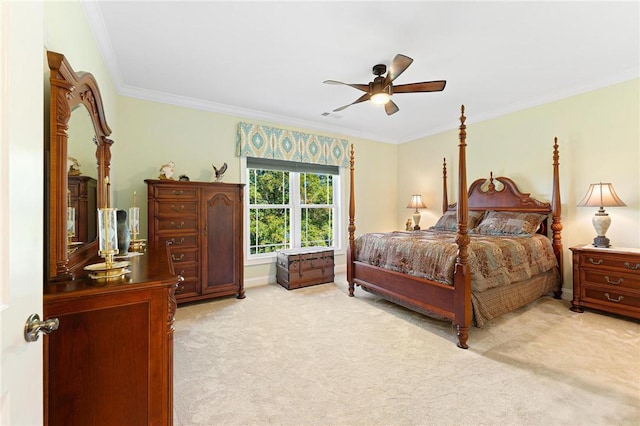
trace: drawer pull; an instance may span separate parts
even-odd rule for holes
[[[620,278],[616,281],[610,281],[612,280],[608,277],[610,276],[605,276],[605,278],[606,282],[613,285],[617,285],[621,284],[624,280],[623,278]]]
[[[636,270],[640,269],[640,263],[638,263],[634,265],[630,264],[629,262],[625,262],[624,264],[627,268],[632,270]]]
[[[181,273],[178,277],[178,284],[176,288],[175,293],[176,294],[182,293],[184,290],[185,289],[183,284],[182,283],[184,282],[184,278]]]
[[[622,301],[624,297],[621,295],[616,299],[611,298],[609,294],[610,293],[605,293],[605,297],[610,301],[618,303]]]
[[[171,238],[169,241],[172,243],[170,244],[180,245],[184,243],[184,236],[183,239],[182,237],[178,243],[175,239],[176,238]]]
[[[178,228],[179,229],[183,227],[184,225],[184,221],[181,221],[180,224],[178,224],[172,221],[171,224],[174,228]]]
[[[596,260],[598,261],[594,261],[593,258],[589,258],[588,261],[593,264],[595,265],[599,265],[603,263],[603,260],[601,259]]]
[[[185,192],[181,190],[173,190],[172,193],[174,195],[181,195]]]
[[[184,257],[184,253],[183,253],[178,257],[174,257],[176,256],[172,254],[171,257],[172,260],[175,261],[179,261],[183,259]]]
[[[185,205],[184,207],[184,205],[180,205],[180,207],[176,207],[175,205],[171,205],[171,209],[174,211],[179,212],[183,210],[184,210]]]

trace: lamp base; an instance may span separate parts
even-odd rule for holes
[[[596,236],[598,237],[594,238],[593,246],[606,248],[610,247],[610,240],[605,236]]]
[[[416,211],[413,215],[413,220],[415,225],[414,225],[413,229],[415,230],[419,230],[421,229],[419,225],[420,219],[421,219],[421,215],[419,211]]]

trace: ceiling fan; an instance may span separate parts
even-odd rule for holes
[[[372,71],[375,76],[374,80],[366,84],[353,84],[345,83],[333,80],[326,80],[322,83],[347,85],[366,93],[353,102],[333,110],[335,112],[343,110],[349,106],[369,100],[375,104],[384,104],[387,115],[391,115],[397,112],[399,108],[390,98],[395,93],[432,92],[441,91],[445,88],[446,80],[442,80],[414,83],[393,86],[392,82],[406,70],[413,61],[410,57],[401,54],[397,54],[390,65],[388,74],[383,77],[383,75],[387,70],[386,65],[382,64],[374,65]]]

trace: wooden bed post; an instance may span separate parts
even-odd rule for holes
[[[554,138],[553,163],[553,181],[552,204],[552,223],[551,227],[552,231],[552,244],[555,255],[558,261],[559,273],[560,273],[559,282],[559,286],[554,295],[555,299],[560,299],[562,295],[563,279],[563,249],[561,236],[561,232],[563,228],[561,221],[561,203],[559,183],[559,155],[557,137]]]
[[[454,321],[457,327],[458,347],[468,349],[467,340],[472,316],[471,293],[471,277],[468,256],[468,247],[470,240],[468,233],[468,199],[466,171],[466,129],[464,111],[464,104],[461,108],[459,134],[459,163],[458,196],[457,209],[458,231],[456,237],[456,242],[458,246],[458,253],[454,269]]]
[[[354,179],[354,145],[351,143],[350,158],[350,188],[349,211],[349,223],[348,227],[349,239],[349,244],[347,254],[347,278],[349,289],[349,296],[354,297],[354,270],[353,272],[355,258],[354,239],[355,229],[356,231],[355,222],[355,202]]]
[[[448,208],[448,200],[447,179],[447,175],[446,158],[443,158],[443,194],[442,213],[444,214],[447,212]]]

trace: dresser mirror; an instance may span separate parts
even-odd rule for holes
[[[82,271],[82,267],[97,257],[98,245],[96,239],[96,207],[108,206],[110,196],[107,183],[110,172],[111,153],[109,148],[113,142],[107,137],[112,133],[105,118],[103,105],[98,85],[92,74],[85,72],[75,72],[62,54],[48,51],[47,58],[50,71],[49,129],[49,142],[45,150],[45,191],[46,221],[45,263],[49,282],[70,280]],[[81,208],[78,202],[78,192],[74,184],[83,184],[93,186],[85,194],[84,214],[80,214]],[[76,222],[72,238],[69,231],[68,208],[73,206]],[[80,169],[79,177],[75,170]],[[77,160],[78,166],[72,160]]]
[[[68,159],[67,163],[68,185],[68,207],[72,207],[71,218],[68,217],[68,249],[71,253],[82,245],[95,240],[97,236],[96,210],[97,206],[97,168],[95,136],[95,132],[91,117],[87,109],[83,104],[79,104],[71,113],[68,125]]]

